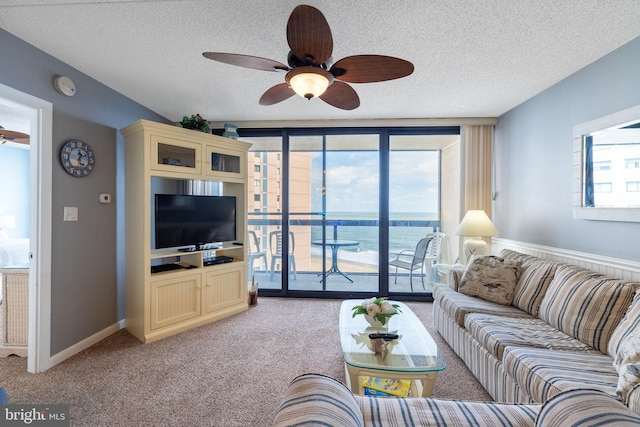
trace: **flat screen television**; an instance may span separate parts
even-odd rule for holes
[[[201,250],[203,246],[236,240],[236,198],[232,196],[170,195],[166,194],[155,194],[155,249],[174,247],[196,247],[190,249]]]

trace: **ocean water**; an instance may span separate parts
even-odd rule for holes
[[[378,214],[374,213],[336,212],[327,214],[327,220],[360,221],[367,225],[338,225],[337,230],[338,239],[353,240],[360,242],[358,246],[339,248],[339,258],[349,261],[378,266],[379,238]],[[438,221],[438,214],[408,213],[391,213],[391,225],[389,229],[389,253],[396,253],[407,249],[414,250],[419,240],[435,230],[430,226],[415,226],[423,221]],[[312,227],[311,232],[312,239],[322,239],[322,227]],[[334,226],[327,226],[327,239],[333,239]],[[312,247],[312,254],[320,256],[322,248]]]

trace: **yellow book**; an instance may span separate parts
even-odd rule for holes
[[[362,380],[362,388],[376,390],[391,395],[401,397],[408,397],[410,389],[410,380],[393,379],[364,376]]]

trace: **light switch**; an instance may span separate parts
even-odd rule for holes
[[[64,210],[64,216],[63,220],[66,221],[78,221],[78,208],[76,207],[66,207],[65,205]]]

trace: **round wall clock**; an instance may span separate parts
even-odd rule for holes
[[[95,156],[92,147],[84,142],[76,140],[70,140],[64,144],[61,150],[61,162],[64,169],[71,175],[77,177],[83,177],[88,175],[93,171],[95,164]]]

